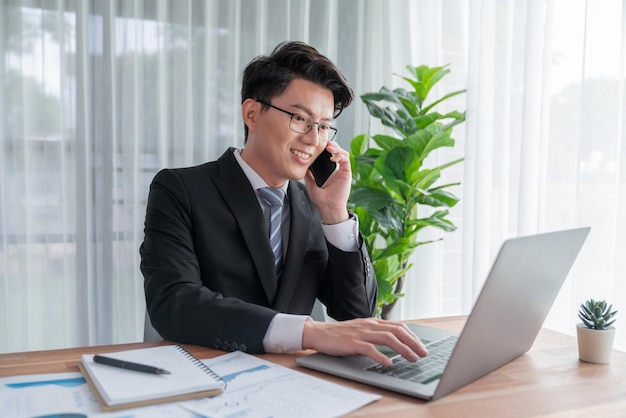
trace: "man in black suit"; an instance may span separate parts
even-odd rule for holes
[[[216,161],[193,167],[159,171],[151,184],[145,220],[145,239],[140,249],[147,307],[153,325],[164,338],[177,342],[197,344],[224,350],[240,350],[253,353],[288,352],[309,348],[334,355],[365,354],[386,365],[391,362],[375,348],[375,344],[387,345],[410,360],[426,355],[423,344],[403,323],[373,319],[376,303],[376,282],[366,248],[358,231],[358,220],[346,209],[352,178],[348,152],[332,141],[336,130],[331,123],[353,99],[353,92],[342,74],[333,63],[313,48],[299,41],[279,44],[271,55],[256,57],[244,70],[242,92],[242,116],[245,127],[245,148],[229,149]],[[308,167],[325,148],[340,167],[321,188],[316,185]],[[309,317],[316,297],[326,305],[328,314],[339,322],[315,322]],[[283,204],[275,218],[262,189],[269,186]]]

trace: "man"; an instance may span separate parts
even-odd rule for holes
[[[242,86],[242,116],[245,127],[245,148],[229,149],[216,161],[194,167],[161,171],[155,177],[150,188],[145,223],[145,238],[140,250],[148,313],[155,328],[168,340],[202,345],[224,350],[240,350],[253,353],[282,352],[310,349],[334,355],[364,354],[385,365],[391,365],[390,360],[376,349],[375,344],[387,345],[411,361],[427,354],[423,344],[404,324],[371,318],[376,307],[376,282],[366,249],[359,234],[357,219],[346,209],[352,178],[348,153],[332,140],[336,131],[331,123],[353,99],[353,92],[344,77],[334,64],[312,47],[299,41],[279,44],[270,56],[257,57],[244,70]],[[340,167],[322,187],[318,188],[308,168],[325,148]],[[321,300],[337,323],[315,322],[309,317],[316,297]]]

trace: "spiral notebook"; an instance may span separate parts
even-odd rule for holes
[[[166,369],[171,374],[157,374],[140,372],[93,362],[93,354],[82,356],[79,366],[103,411],[108,411],[197,398],[218,395],[225,389],[225,383],[212,370],[183,347],[178,345],[168,345],[109,353],[105,356],[125,361],[144,364]]]

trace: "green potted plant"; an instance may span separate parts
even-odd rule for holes
[[[455,142],[452,136],[453,127],[465,121],[465,112],[454,111],[442,114],[433,109],[438,105],[466,90],[455,91],[427,103],[429,93],[435,84],[451,71],[446,67],[408,66],[408,70],[411,76],[401,77],[412,86],[410,90],[399,88],[392,90],[384,86],[376,93],[368,93],[361,96],[371,116],[380,120],[383,125],[392,129],[398,136],[379,134],[361,134],[352,139],[350,147],[353,181],[349,204],[359,217],[360,228],[370,252],[378,283],[378,315],[386,320],[399,297],[403,296],[403,287],[406,273],[412,267],[408,260],[417,247],[434,241],[420,241],[418,234],[423,228],[432,227],[449,232],[457,228],[448,218],[448,210],[460,200],[448,190],[459,183],[439,184],[442,171],[461,162],[462,158],[436,166],[429,165],[426,160],[430,153],[442,147],[453,147]]]
[[[612,325],[615,321],[616,310],[604,300],[599,300],[589,299],[580,305],[578,316],[582,322],[577,325],[577,332],[579,356],[580,360],[592,363],[608,363],[611,356],[615,334],[615,329]]]

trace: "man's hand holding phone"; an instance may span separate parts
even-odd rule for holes
[[[324,150],[318,158],[320,159],[317,163],[313,163],[309,170],[305,179],[306,186],[311,199],[318,209],[324,223],[331,224],[342,222],[348,219],[347,204],[351,187],[352,177],[350,164],[349,153],[341,148],[337,142],[329,142]]]

